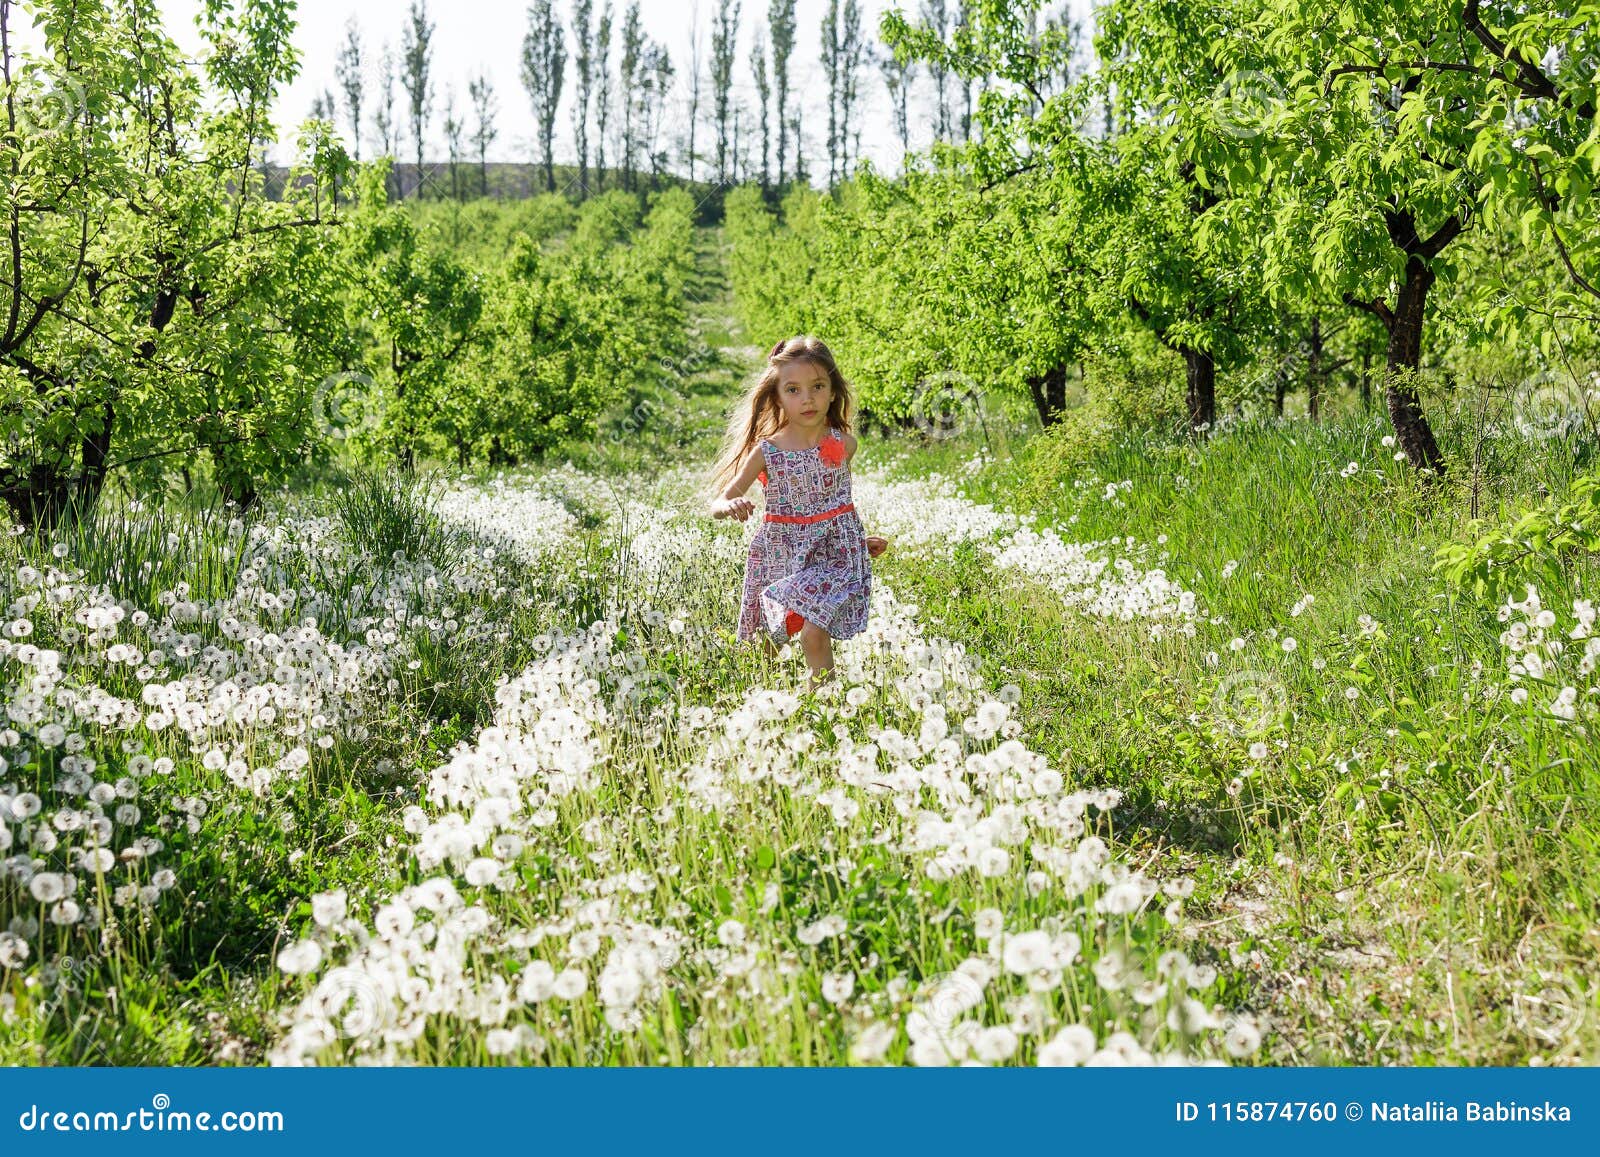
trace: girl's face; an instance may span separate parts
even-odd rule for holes
[[[820,365],[807,361],[797,361],[782,366],[777,389],[779,401],[787,423],[806,431],[818,431],[825,427],[832,398],[832,388],[828,374]]]

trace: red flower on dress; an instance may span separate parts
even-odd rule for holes
[[[819,445],[819,455],[826,464],[838,468],[844,461],[846,448],[841,438],[834,436],[828,436]]]
[[[767,475],[765,470],[763,470],[758,474],[758,479],[764,488],[767,484]]]

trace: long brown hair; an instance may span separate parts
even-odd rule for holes
[[[825,343],[813,336],[802,335],[778,342],[771,351],[764,367],[754,373],[739,401],[733,408],[720,452],[707,477],[707,483],[712,497],[716,497],[737,474],[748,453],[756,444],[778,432],[785,424],[778,396],[778,386],[783,366],[798,362],[811,362],[823,370],[830,380],[831,396],[827,419],[828,426],[846,432],[850,430],[852,403],[850,384],[839,371],[833,355]]]

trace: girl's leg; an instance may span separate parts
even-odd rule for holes
[[[814,690],[831,676],[834,663],[831,635],[824,629],[807,620],[800,632],[801,644],[811,672],[808,688]]]

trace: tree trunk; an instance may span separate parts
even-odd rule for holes
[[[1066,382],[1066,367],[1056,367],[1040,375],[1030,376],[1027,380],[1042,426],[1047,428],[1057,422],[1065,408]]]
[[[18,479],[4,488],[4,496],[20,524],[50,530],[55,528],[68,504],[69,480],[55,464],[35,462],[31,465],[25,478]]]
[[[247,471],[218,462],[217,477],[218,488],[225,502],[235,503],[240,514],[250,511],[256,504],[260,496],[257,487]]]
[[[1400,444],[1413,468],[1443,472],[1443,458],[1422,408],[1415,376],[1420,365],[1426,298],[1435,278],[1420,256],[1413,254],[1408,258],[1405,278],[1396,307],[1388,321],[1389,337],[1387,355],[1386,402]]]
[[[1320,315],[1313,315],[1311,322],[1311,328],[1307,350],[1307,398],[1308,416],[1312,422],[1316,422],[1319,417],[1321,384],[1324,371],[1324,345],[1320,322]]]
[[[80,450],[83,467],[78,490],[78,499],[82,508],[87,511],[96,503],[103,489],[112,437],[114,413],[114,402],[108,399],[102,403],[102,426],[97,432],[83,434]]]
[[[1178,349],[1185,361],[1187,390],[1186,397],[1191,432],[1200,433],[1210,429],[1215,424],[1215,361],[1210,353],[1181,345]]]

